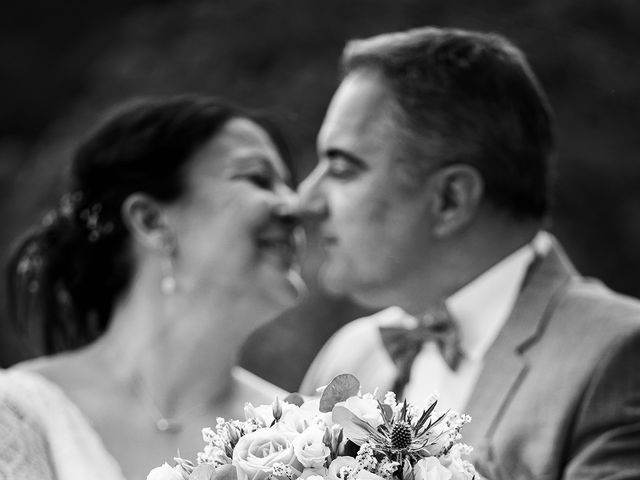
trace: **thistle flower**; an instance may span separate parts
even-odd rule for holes
[[[333,420],[343,427],[345,437],[358,445],[369,443],[374,450],[384,454],[391,458],[408,458],[412,463],[421,458],[440,454],[440,448],[435,448],[442,435],[450,434],[450,429],[433,429],[442,423],[447,417],[448,411],[435,418],[431,416],[438,402],[433,402],[426,410],[416,415],[415,410],[405,401],[395,413],[389,405],[378,402],[378,406],[382,414],[383,424],[375,427],[359,417],[348,409],[341,405],[336,405],[333,410]]]

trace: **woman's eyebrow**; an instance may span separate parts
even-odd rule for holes
[[[291,174],[285,165],[283,169],[279,169],[274,165],[274,161],[265,155],[259,154],[248,154],[244,155],[237,156],[231,163],[231,166],[235,165],[241,168],[247,168],[257,164],[261,167],[266,169],[270,175],[280,178],[286,184],[290,185],[292,181]]]
[[[242,167],[252,166],[257,165],[264,167],[271,171],[275,170],[271,160],[267,157],[263,155],[259,154],[249,153],[250,154],[239,155],[232,159],[231,160],[231,165],[238,165]]]

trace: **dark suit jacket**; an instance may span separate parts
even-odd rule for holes
[[[614,293],[598,282],[586,279],[577,274],[559,246],[554,245],[549,254],[533,263],[511,315],[485,358],[485,364],[466,410],[472,417],[472,422],[463,428],[463,442],[473,446],[476,463],[483,474],[492,480],[509,479],[640,479],[640,302]]]

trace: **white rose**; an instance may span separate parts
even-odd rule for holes
[[[474,478],[475,472],[475,468],[470,464],[461,459],[458,459],[451,462],[447,467],[452,474],[452,480],[470,480]]]
[[[308,468],[303,471],[298,480],[325,480],[327,473],[327,469],[323,467],[321,468]]]
[[[356,475],[356,480],[384,480],[384,478],[380,476],[368,471],[363,469],[359,471]]]
[[[354,397],[349,398],[345,401],[337,404],[345,407],[361,419],[365,421],[375,428],[384,423],[377,401],[371,398]]]
[[[175,469],[166,463],[165,462],[162,466],[152,469],[147,476],[147,480],[184,480],[183,476]]]
[[[413,470],[415,476],[415,480],[452,480],[452,473],[445,467],[444,467],[436,457],[427,457],[420,460],[414,465]]]
[[[432,439],[433,445],[429,445],[427,448],[432,455],[440,455],[451,443],[451,433],[449,432],[450,428],[444,420],[438,424],[430,428],[429,431],[430,438]]]
[[[312,426],[308,428],[296,437],[292,442],[295,454],[298,460],[305,468],[319,468],[323,466],[327,458],[330,454],[330,450],[323,442],[324,431]]]
[[[283,412],[279,423],[279,427],[296,433],[301,433],[307,429],[312,424],[318,423],[315,419],[317,413],[307,409],[303,409],[295,405],[285,403],[283,407]]]
[[[256,420],[257,423],[264,427],[268,427],[272,424],[274,420],[273,413],[273,407],[270,405],[260,405],[255,407],[250,403],[246,403],[244,409],[245,416],[246,420]]]
[[[442,464],[447,467],[452,474],[452,480],[470,480],[474,478],[479,478],[474,466],[468,461],[462,458],[463,453],[462,448],[467,447],[460,444],[458,444],[453,447],[449,453],[440,459]]]
[[[301,412],[302,412],[310,418],[312,419],[313,423],[317,423],[317,424],[330,427],[333,424],[332,419],[332,413],[330,412],[323,413],[319,411],[320,398],[314,398],[307,401],[299,407]]]
[[[273,429],[263,428],[241,437],[234,449],[233,454],[232,464],[237,467],[238,475],[238,480],[265,480],[269,477],[271,469],[275,463],[282,463],[289,466],[295,458],[293,446],[285,435]]]
[[[338,456],[333,460],[329,466],[327,474],[327,480],[340,480],[344,477],[343,472],[340,471],[343,469],[348,469],[352,472],[358,470],[358,463],[355,458],[346,456]]]

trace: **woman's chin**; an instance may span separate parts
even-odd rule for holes
[[[307,294],[308,290],[305,283],[297,269],[291,268],[284,272],[272,272],[264,281],[265,294],[272,306],[276,316],[293,307],[299,303]]]
[[[294,304],[299,303],[308,293],[308,289],[306,284],[299,271],[299,268],[290,268],[287,273],[286,277],[288,282],[292,288],[295,296],[294,300]]]

